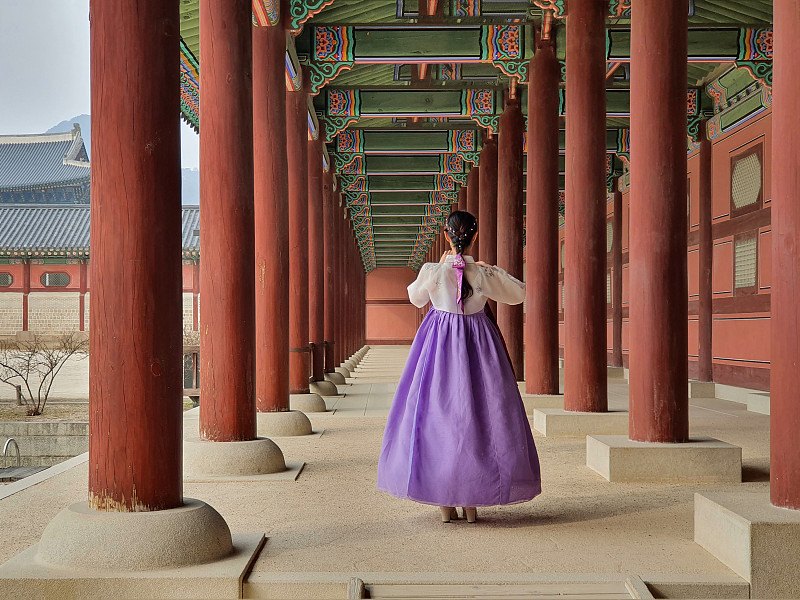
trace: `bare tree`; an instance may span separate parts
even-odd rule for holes
[[[59,336],[54,342],[47,343],[42,336],[34,335],[31,340],[19,342],[0,342],[0,381],[16,388],[18,400],[28,407],[26,412],[30,416],[42,414],[55,379],[68,360],[74,357],[82,361],[88,356],[89,344],[86,337],[75,332]]]

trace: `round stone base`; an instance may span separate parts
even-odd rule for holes
[[[259,435],[271,437],[300,436],[311,434],[312,430],[310,421],[304,413],[297,410],[288,410],[290,411],[272,412],[261,412],[257,413],[257,425]]]
[[[46,527],[38,547],[37,558],[46,564],[69,569],[143,571],[183,567],[216,561],[230,555],[233,551],[230,529],[221,515],[210,506],[196,499],[184,498],[184,505],[174,509],[134,512],[107,512],[91,509],[86,502],[76,503],[62,510]]]
[[[320,396],[338,396],[339,392],[335,384],[327,380],[322,380],[320,381],[314,381],[309,384],[311,392]]]
[[[340,366],[335,368],[335,372],[341,374],[343,377],[348,378],[346,377],[351,377],[351,373],[349,369],[343,366]]]
[[[342,363],[342,366],[352,373],[355,369],[357,365],[357,362],[351,359],[348,359]]]
[[[346,381],[345,377],[341,373],[333,372],[331,373],[325,373],[325,380],[333,383],[337,385],[345,385]]]
[[[202,440],[198,437],[184,439],[184,475],[189,478],[260,475],[284,471],[286,467],[283,454],[279,447],[271,440],[263,437],[248,441],[218,442]]]
[[[324,399],[317,393],[305,393],[303,394],[290,394],[290,409],[306,413],[311,412],[326,412],[327,408]]]

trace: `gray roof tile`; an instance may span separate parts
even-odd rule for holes
[[[17,190],[34,188],[57,184],[81,183],[89,180],[90,173],[88,159],[79,126],[70,132],[53,134],[0,136],[0,190]]]
[[[0,255],[9,255],[15,252],[27,254],[46,254],[50,252],[60,255],[65,254],[87,254],[89,250],[89,237],[90,209],[88,205],[0,205]],[[199,237],[193,234],[199,227],[199,207],[184,207],[182,211],[182,251],[199,251]]]

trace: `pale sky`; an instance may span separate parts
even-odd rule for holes
[[[60,122],[90,111],[89,22],[89,0],[0,0],[0,134],[42,133]],[[182,163],[185,168],[197,168],[199,151],[198,136],[182,122]]]

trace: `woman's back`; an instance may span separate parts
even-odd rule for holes
[[[472,288],[472,294],[463,301],[463,314],[474,314],[483,310],[488,299],[508,304],[520,304],[525,298],[525,285],[499,267],[477,265],[471,256],[464,256],[464,277]],[[457,268],[453,267],[455,256],[450,255],[443,263],[424,263],[417,279],[408,288],[410,301],[417,307],[422,307],[430,301],[435,309],[447,312],[462,314],[462,310],[457,301],[458,289]]]

